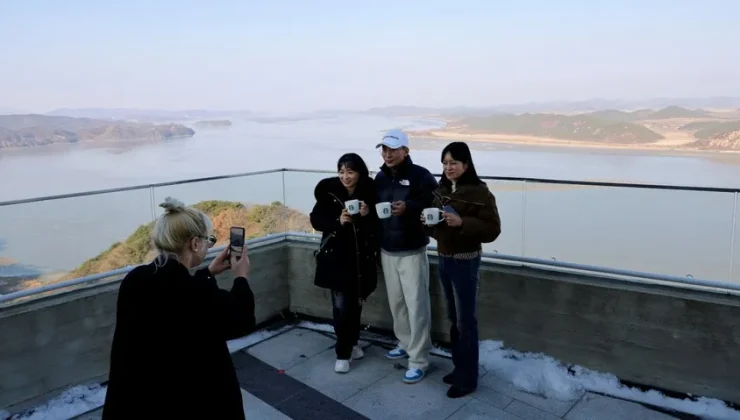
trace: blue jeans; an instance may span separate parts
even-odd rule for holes
[[[465,388],[477,388],[478,378],[479,347],[478,328],[476,313],[476,302],[479,280],[479,272],[481,257],[473,259],[457,259],[449,257],[440,257],[438,266],[439,274],[444,293],[446,298],[448,317],[452,324],[450,331],[453,363],[455,367],[453,375],[455,385]]]

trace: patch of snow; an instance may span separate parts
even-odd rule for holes
[[[259,330],[243,337],[227,341],[227,343],[230,353],[233,353],[255,344],[273,337],[293,328],[292,326],[286,326],[275,330]]]
[[[542,396],[546,398],[567,401],[571,401],[580,397],[583,392],[590,391],[637,402],[644,403],[713,420],[740,420],[740,411],[734,410],[720,400],[701,397],[694,400],[689,398],[681,399],[668,397],[656,390],[643,391],[637,388],[628,387],[622,384],[617,377],[611,374],[593,371],[579,366],[569,366],[547,355],[538,353],[524,353],[504,348],[501,341],[484,340],[480,344],[480,363],[488,371],[512,384],[517,389]],[[333,325],[302,321],[297,326],[312,330],[333,333]],[[375,334],[370,334],[373,341],[396,346],[397,340]],[[448,351],[435,345],[430,353],[446,357],[452,357]]]
[[[12,417],[7,411],[0,411],[0,420],[65,420],[102,407],[104,403],[107,388],[99,385],[90,386],[78,386],[71,388],[55,398],[44,404]],[[247,336],[228,341],[227,344],[231,353],[235,352],[247,347],[275,336],[292,328],[292,326],[286,326],[276,330],[263,330],[257,331]]]
[[[101,407],[104,403],[106,392],[106,387],[97,384],[86,386],[76,386],[69,389],[57,397],[52,399],[45,404],[36,407],[25,412],[11,417],[11,420],[66,420],[71,418]],[[0,414],[0,419],[3,419],[2,414]]]
[[[320,324],[308,321],[301,321],[298,325],[298,327],[324,332],[334,333],[334,327],[329,324]]]
[[[706,398],[686,399],[671,398],[655,390],[644,391],[623,385],[615,375],[593,371],[579,366],[568,366],[546,354],[524,353],[504,348],[501,341],[486,340],[480,343],[480,362],[490,372],[514,385],[518,389],[549,398],[568,401],[576,399],[585,391],[591,391],[694,415],[707,419],[725,420],[740,419],[740,411],[734,410],[719,400]]]

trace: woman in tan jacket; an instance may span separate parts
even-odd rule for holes
[[[469,147],[463,142],[453,142],[445,147],[441,155],[444,171],[440,181],[440,186],[435,192],[435,198],[433,206],[442,210],[442,220],[436,225],[426,227],[437,241],[439,260],[438,269],[447,304],[448,317],[452,324],[450,333],[454,371],[443,378],[451,386],[446,394],[451,398],[458,398],[471,393],[477,388],[479,349],[476,304],[482,248],[482,243],[492,243],[501,233],[500,219],[495,198],[486,185],[477,175]]]

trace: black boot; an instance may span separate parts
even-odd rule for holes
[[[448,389],[447,396],[450,398],[460,398],[465,396],[475,391],[475,389],[473,388],[465,388],[453,385]]]
[[[455,376],[453,371],[453,373],[443,376],[443,382],[446,384],[451,385],[455,384],[454,383]]]

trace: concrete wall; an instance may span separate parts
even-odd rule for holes
[[[487,263],[482,267],[478,314],[482,339],[503,340],[506,346],[522,351],[544,352],[563,361],[614,374],[624,380],[740,403],[740,320],[740,298],[662,286],[639,285],[591,276],[567,274]],[[71,386],[106,377],[111,340],[115,322],[115,305],[118,283],[114,281],[0,308],[0,408],[9,407],[14,412]],[[332,317],[328,291],[313,286],[315,244],[292,242],[250,248],[252,267],[250,282],[256,295],[258,322],[267,320],[287,308],[299,313],[326,318]],[[383,279],[379,272],[379,286],[363,309],[363,323],[390,330],[392,326]],[[446,342],[448,327],[444,302],[436,273],[435,258],[429,258],[432,263],[430,292],[433,304],[433,337]],[[231,278],[220,278],[221,287],[229,288]]]
[[[107,378],[111,342],[114,331],[117,293],[121,278],[91,287],[43,297],[0,308],[0,409],[5,408],[13,413],[34,405],[72,386],[92,381],[99,381]],[[287,280],[286,247],[281,244],[250,248],[251,271],[250,281],[257,303],[256,314],[257,322],[267,321],[289,307],[290,298]],[[218,278],[221,287],[230,288],[234,278],[224,274]]]
[[[704,291],[685,290],[663,285],[642,285],[592,276],[569,274],[488,263],[483,263],[478,301],[478,314],[481,339],[502,340],[506,346],[520,351],[543,352],[562,361],[613,374],[624,380],[662,388],[740,403],[740,297],[720,295]],[[297,244],[290,247],[291,308],[295,311],[315,316],[331,318],[331,306],[328,292],[313,286],[313,246]],[[382,274],[379,269],[379,287],[363,309],[363,323],[391,330],[392,323],[385,295]],[[449,324],[445,318],[445,306],[436,271],[436,258],[429,258],[432,264],[430,291],[432,297],[433,335],[435,339],[447,341]]]

